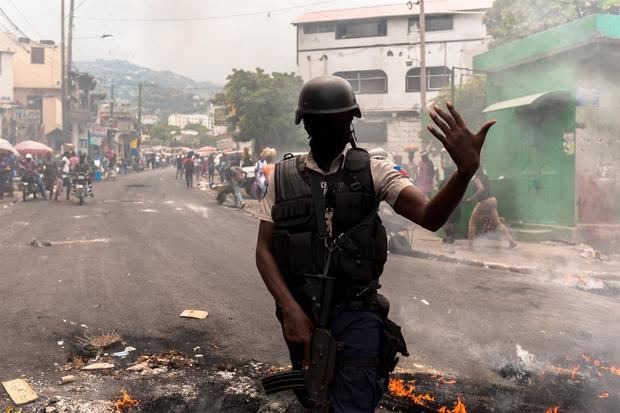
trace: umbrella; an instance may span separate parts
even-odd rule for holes
[[[4,139],[0,139],[0,153],[3,154],[8,154],[10,153],[16,155],[14,156],[19,156],[19,154],[15,148],[6,140]]]
[[[19,143],[15,145],[15,149],[22,155],[29,153],[33,155],[44,155],[48,153],[53,153],[52,149],[46,145],[40,142],[28,140]]]
[[[215,152],[217,149],[215,147],[209,146],[205,146],[198,149],[198,152],[207,152],[205,153],[211,152]]]

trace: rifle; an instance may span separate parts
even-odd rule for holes
[[[288,390],[305,390],[307,394],[307,403],[312,412],[325,413],[329,412],[329,386],[333,378],[336,361],[336,353],[338,349],[338,343],[331,334],[329,327],[335,278],[322,274],[320,275],[306,275],[309,282],[309,290],[318,318],[319,324],[312,334],[309,358],[310,364],[302,370],[295,370],[269,375],[261,379],[262,385],[267,394]],[[330,266],[326,264],[326,270]]]

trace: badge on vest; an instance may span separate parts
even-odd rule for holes
[[[407,172],[399,165],[396,165],[392,168],[404,176],[409,176]]]

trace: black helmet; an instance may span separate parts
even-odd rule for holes
[[[299,98],[298,107],[295,113],[295,124],[299,124],[305,114],[328,114],[352,111],[354,116],[360,118],[361,114],[353,89],[349,82],[342,78],[337,76],[320,76],[305,83],[300,92]]]

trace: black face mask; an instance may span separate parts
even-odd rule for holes
[[[327,165],[337,157],[351,140],[352,133],[350,120],[343,121],[342,119],[331,119],[327,116],[320,119],[304,121],[304,126],[309,135],[310,139],[309,145],[311,146],[313,156],[319,165]]]

